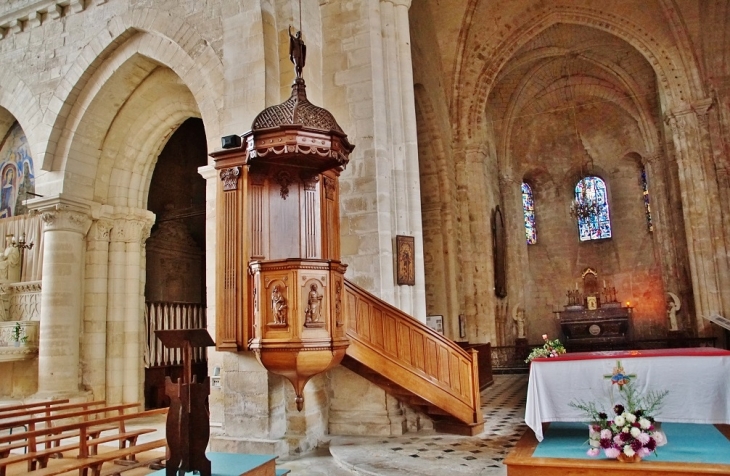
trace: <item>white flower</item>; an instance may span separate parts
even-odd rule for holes
[[[634,427],[632,427],[630,431],[632,437],[637,438],[638,438],[641,433],[641,432],[640,428]]]
[[[640,427],[645,430],[649,429],[650,425],[651,427],[651,422],[648,420],[644,418],[641,418],[639,421]]]
[[[614,422],[616,426],[620,427],[624,425],[626,423],[625,418],[621,415],[619,415],[614,418]]]
[[[603,439],[610,439],[612,435],[612,434],[611,430],[607,429],[603,429],[600,433],[600,438]]]
[[[626,445],[623,449],[623,453],[628,457],[631,457],[635,455],[635,451],[633,449],[630,445]]]
[[[623,433],[629,433],[629,432],[631,428],[632,427],[625,426],[627,427],[623,427],[621,431]]]
[[[636,420],[637,419],[635,415],[632,413],[628,412],[624,412],[623,415],[624,417],[628,422],[633,424]]]
[[[655,432],[652,436],[654,437],[657,446],[662,446],[666,444],[667,442],[666,437],[662,431],[657,431],[659,432]]]
[[[590,439],[589,442],[590,446],[596,448],[600,447],[600,440],[594,439]]]

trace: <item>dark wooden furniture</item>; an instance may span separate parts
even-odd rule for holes
[[[457,344],[465,350],[475,349],[478,353],[477,356],[479,380],[479,389],[482,390],[490,386],[494,383],[492,368],[491,345],[490,343],[479,343],[457,342]]]
[[[184,371],[181,378],[174,383],[167,376],[165,388],[167,395],[170,399],[170,409],[167,417],[166,434],[170,453],[166,462],[166,475],[173,476],[181,472],[199,471],[201,476],[211,476],[211,464],[204,454],[209,440],[210,432],[209,415],[207,401],[210,391],[210,383],[208,378],[199,383],[193,375],[192,369],[193,349],[215,345],[206,329],[180,329],[178,330],[158,330],[154,332],[165,347],[182,349]]]
[[[631,309],[627,307],[621,307],[619,303],[615,305],[604,305],[594,310],[573,306],[566,307],[559,315],[561,328],[565,336],[565,346],[575,346],[588,347],[592,345],[621,344],[627,342],[627,334]]]

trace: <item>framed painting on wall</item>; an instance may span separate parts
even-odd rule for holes
[[[398,285],[406,285],[415,286],[415,281],[414,245],[414,236],[396,235],[396,281]]]

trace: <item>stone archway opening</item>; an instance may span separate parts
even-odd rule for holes
[[[148,209],[157,216],[146,246],[145,325],[145,370],[144,393],[146,408],[158,408],[169,404],[164,391],[165,377],[178,378],[182,369],[181,352],[163,348],[160,342],[154,335],[154,329],[206,328],[205,257],[205,181],[198,173],[198,168],[207,164],[206,136],[202,120],[195,118],[184,121],[173,134],[159,155],[149,188]],[[199,382],[207,376],[207,363],[205,349],[196,349],[193,366]]]

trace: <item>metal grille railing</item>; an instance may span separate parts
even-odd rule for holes
[[[176,365],[182,365],[182,354],[181,349],[166,349],[155,335],[155,330],[164,330],[185,329],[206,328],[207,324],[205,305],[199,304],[168,302],[146,302],[145,311],[146,336],[145,343],[145,364],[146,368]],[[206,362],[206,348],[193,348],[193,364]]]

